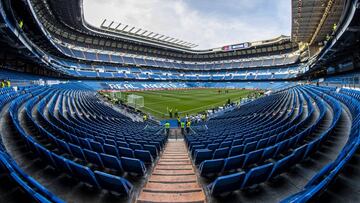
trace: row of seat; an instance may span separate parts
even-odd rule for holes
[[[53,202],[58,203],[62,203],[64,202],[49,191],[38,182],[34,179],[26,174],[18,165],[7,152],[2,142],[2,139],[0,139],[0,175],[6,175],[12,183],[18,187],[22,192],[26,194],[26,201],[31,201],[43,203]],[[40,89],[39,87],[28,86],[30,87],[23,87],[18,89],[20,90],[16,92],[13,88],[5,88],[1,90],[0,97],[0,111],[11,101],[20,95],[20,92],[31,92]],[[14,190],[9,183],[6,187],[10,190]]]
[[[46,101],[46,99],[50,99],[50,93],[55,91],[50,89],[41,91],[45,93],[41,97],[41,93],[37,92],[31,92],[32,95],[26,94],[13,100],[10,110],[10,114],[13,122],[18,132],[26,142],[28,147],[40,157],[45,162],[54,168],[83,182],[98,188],[108,189],[117,192],[121,194],[130,195],[133,189],[132,184],[125,179],[116,175],[112,175],[103,171],[94,170],[80,163],[79,159],[85,163],[89,162],[97,165],[96,169],[108,168],[123,171],[145,175],[146,169],[144,165],[137,159],[119,156],[119,157],[109,154],[109,148],[101,145],[104,149],[104,153],[100,153],[92,150],[93,149],[86,149],[74,144],[66,142],[61,139],[57,139],[52,133],[45,130],[32,116],[33,108],[39,103]],[[45,148],[40,142],[36,141],[38,137],[33,137],[25,132],[21,126],[25,124],[20,124],[18,116],[19,108],[25,102],[26,110],[25,117],[28,123],[30,121],[36,128],[38,130],[42,132],[40,136],[49,140],[51,140],[59,146],[57,150]],[[132,165],[140,164],[139,171],[133,170]],[[142,150],[134,150],[134,155],[138,156],[139,152],[141,157]],[[62,147],[62,153],[58,154],[59,151],[56,151]],[[74,160],[69,159],[71,157],[78,158]],[[64,148],[69,151],[64,152]]]
[[[278,175],[285,171],[290,167],[300,162],[308,157],[316,151],[331,133],[332,130],[338,122],[341,114],[341,107],[338,101],[329,96],[325,95],[318,91],[308,87],[304,87],[300,89],[304,96],[308,95],[311,99],[315,101],[320,114],[314,123],[309,122],[309,117],[301,121],[311,126],[305,127],[304,125],[305,131],[300,128],[296,131],[300,133],[291,132],[294,133],[287,139],[277,144],[270,146],[264,149],[256,150],[249,153],[223,159],[208,160],[203,162],[200,166],[199,171],[201,175],[215,174],[222,173],[225,171],[242,169],[242,171],[234,174],[226,175],[217,178],[214,182],[207,186],[209,193],[215,195],[222,193],[245,188],[254,184],[258,184]],[[324,118],[327,108],[322,99],[330,106],[333,113],[333,116],[331,124],[325,131],[313,140],[304,144],[303,140],[317,128]],[[290,153],[276,153],[280,148],[285,151],[290,151]],[[309,108],[312,104],[308,97],[307,102]],[[255,164],[255,167],[247,169],[247,166]],[[265,160],[270,158],[272,158],[270,162]],[[310,107],[309,112],[309,116],[312,111]],[[268,156],[263,153],[267,152]],[[284,154],[278,158],[280,154]],[[321,100],[320,95],[323,97]]]
[[[348,141],[339,154],[335,160],[328,164],[323,168],[313,177],[301,191],[283,200],[282,203],[295,202],[305,202],[313,200],[323,192],[324,192],[329,185],[334,182],[334,181],[358,150],[360,146],[360,92],[355,90],[341,89],[338,93],[336,88],[312,87],[324,92],[330,95],[334,98],[342,102],[349,110],[349,112],[352,116],[352,125]]]

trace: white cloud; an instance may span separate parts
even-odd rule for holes
[[[228,8],[238,9],[238,13],[229,10],[229,14],[225,9],[216,11],[217,7],[210,5],[218,0],[200,0],[203,2],[207,2],[206,9],[202,9],[201,5],[193,6],[190,4],[195,0],[93,0],[84,0],[84,9],[85,19],[90,23],[96,26],[100,25],[103,19],[108,19],[145,29],[198,44],[200,49],[214,48],[229,44],[266,39],[278,36],[282,34],[289,35],[291,18],[290,13],[290,0],[249,0],[221,1],[224,5],[228,3]],[[275,5],[270,8],[259,9],[266,2],[271,2]]]

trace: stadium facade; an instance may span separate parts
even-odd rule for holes
[[[0,0],[0,79],[10,81],[15,88],[0,88],[1,118],[0,172],[6,185],[0,186],[0,202],[105,202],[109,201],[120,202],[159,202],[171,200],[181,202],[233,202],[237,201],[292,202],[356,202],[360,201],[358,167],[360,136],[360,92],[352,89],[360,88],[360,4],[358,0],[292,0],[292,36],[280,36],[273,39],[235,44],[206,50],[195,50],[195,44],[137,29],[126,31],[113,21],[104,21],[100,27],[91,26],[84,18],[82,0]],[[163,127],[150,121],[136,122],[113,109],[96,95],[96,90],[134,90],[200,88],[237,88],[271,90],[272,94],[243,105],[231,111],[194,126],[182,144],[171,143],[162,133]],[[161,185],[174,180],[185,186],[167,188]],[[176,156],[181,157],[179,162],[183,167],[171,169],[172,161]],[[180,171],[186,174],[178,174],[184,181],[169,176],[170,171]],[[115,196],[103,195],[103,190],[115,192]],[[25,148],[31,151],[29,155],[20,150]],[[6,187],[12,188],[12,192],[6,193]],[[317,83],[317,85],[303,85],[306,83]]]

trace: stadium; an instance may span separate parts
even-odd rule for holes
[[[47,203],[80,202],[95,203],[116,202],[210,202],[360,202],[360,1],[354,0],[287,0],[289,31],[270,38],[228,42],[227,34],[202,32],[199,38],[195,31],[186,34],[195,38],[171,37],[171,31],[183,26],[174,22],[165,28],[166,33],[160,35],[159,24],[167,19],[150,22],[150,29],[125,23],[137,16],[128,16],[124,19],[101,19],[101,23],[94,25],[85,18],[87,0],[0,0],[0,202],[8,203],[29,202]],[[97,1],[115,9],[128,8],[125,1],[117,8],[108,1]],[[179,1],[159,1],[157,6],[164,4],[179,8]],[[258,36],[263,32],[254,23],[254,33],[232,33]],[[149,1],[134,1],[137,6],[149,10]],[[219,29],[239,29],[234,26],[218,23]],[[220,46],[209,44],[222,37],[227,38]],[[243,9],[233,11],[240,16],[252,1],[247,1]],[[141,13],[136,9],[129,9],[144,19],[152,17]],[[198,13],[183,9],[178,10],[192,17]],[[212,6],[212,1],[201,3],[199,9]],[[275,1],[261,2],[275,8]],[[215,7],[219,8],[228,1],[220,1]],[[198,42],[208,42],[210,47],[201,46]],[[194,17],[185,24],[196,23]],[[253,16],[262,15],[259,9]],[[197,1],[190,1],[194,8]],[[201,22],[213,21],[212,17]],[[224,18],[222,22],[234,22]],[[283,16],[281,8],[277,15]],[[270,27],[281,23],[276,21]]]

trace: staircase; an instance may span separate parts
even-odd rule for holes
[[[169,141],[162,156],[159,161],[147,183],[141,192],[137,200],[138,203],[147,202],[175,202],[179,203],[186,202],[191,202],[196,203],[205,202],[205,195],[197,180],[197,177],[191,162],[188,156],[188,153],[184,141]]]

